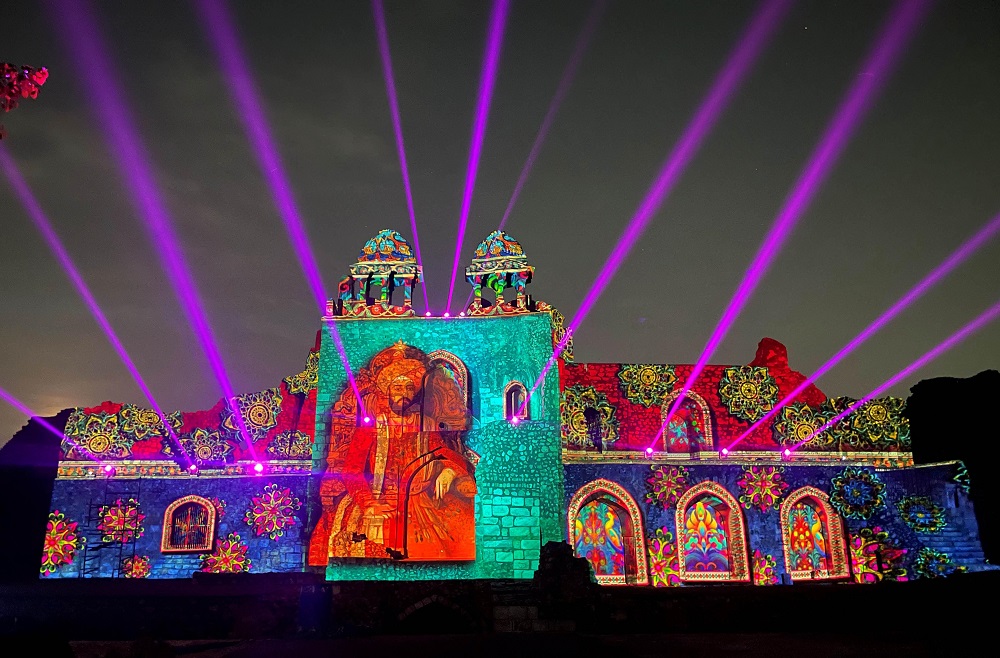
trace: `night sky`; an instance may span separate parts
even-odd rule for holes
[[[106,77],[116,77],[125,91],[237,393],[260,390],[301,369],[319,326],[319,314],[200,24],[190,4],[171,2],[99,3],[96,11],[116,68],[81,79],[44,3],[12,3],[4,8],[0,60],[50,69],[40,97],[1,117],[8,149],[164,410],[209,408],[221,394],[130,200],[87,92]],[[787,344],[791,366],[808,375],[1000,210],[1000,4],[987,0],[937,3],[712,362],[746,364],[765,335]],[[694,363],[833,112],[856,76],[890,2],[797,2],[632,253],[575,336],[578,362]],[[749,2],[636,2],[611,2],[506,227],[537,269],[529,291],[571,317],[757,6]],[[327,289],[332,292],[366,240],[383,228],[396,228],[413,243],[369,2],[233,2],[230,7]],[[440,313],[447,296],[490,4],[486,2],[389,0],[386,14],[430,307]],[[41,415],[109,400],[148,405],[5,181],[0,178],[0,385]],[[497,227],[591,3],[515,0],[511,9],[463,253],[463,269],[479,241]],[[995,302],[1000,294],[1000,238],[995,240],[819,382],[826,394],[861,397]],[[989,326],[891,391],[903,397],[920,378],[966,377],[1000,365],[999,323]],[[27,419],[0,402],[0,442],[10,437]],[[459,282],[454,307],[464,303],[469,287]]]

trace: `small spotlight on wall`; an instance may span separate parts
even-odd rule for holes
[[[725,448],[725,447],[721,449],[720,455],[723,457],[727,456],[729,453],[729,452],[728,448]]]
[[[510,423],[514,425],[515,425],[519,424],[521,419],[517,416],[511,416],[510,419]]]
[[[371,422],[371,417],[366,415],[363,419],[364,424],[370,424]]]
[[[645,452],[647,456],[651,456],[653,453],[653,448],[651,447],[647,447],[647,448],[645,451]]]
[[[263,473],[264,467],[262,463],[258,462],[254,464],[254,471],[259,475]]]
[[[103,470],[106,476],[110,478],[115,476],[116,472],[115,467],[110,464],[104,466]]]
[[[460,312],[459,315],[461,317],[465,317],[466,315],[467,314],[463,311],[464,312]]]
[[[783,454],[785,457],[789,457],[791,455],[791,451],[789,448],[785,448],[787,449],[784,449]]]
[[[445,312],[443,315],[443,317],[450,317],[450,313],[449,312]]]
[[[425,317],[431,317],[431,313],[432,312],[429,311],[425,312]]]
[[[189,465],[188,470],[192,475],[197,475],[198,473],[198,466],[193,463]]]
[[[846,461],[847,460],[847,456],[842,454],[840,457],[841,462],[842,461]]]

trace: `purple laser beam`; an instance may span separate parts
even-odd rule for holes
[[[239,43],[233,21],[222,0],[196,0],[194,4],[218,58],[237,113],[252,144],[260,168],[268,182],[275,205],[278,211],[318,308],[323,313],[327,299],[322,277],[276,146],[270,132],[261,101],[246,63],[246,58]],[[331,324],[331,334],[352,390],[360,404],[361,397],[338,330]]]
[[[186,263],[168,213],[157,189],[149,160],[124,100],[124,95],[118,85],[112,62],[104,48],[102,35],[89,7],[76,0],[50,0],[53,18],[63,38],[73,50],[73,60],[83,80],[91,79],[95,70],[102,73],[101,83],[92,85],[88,88],[100,122],[120,170],[127,181],[132,203],[143,222],[182,309],[199,342],[227,402],[234,413],[241,436],[251,457],[256,459],[252,441],[194,282]]]
[[[485,56],[477,99],[459,224],[448,296],[445,310],[449,313],[470,210],[495,82],[507,17],[509,12],[510,0],[494,0],[490,16]]]
[[[114,330],[70,257],[12,157],[4,146],[0,144],[0,165],[32,221],[61,265],[66,274],[98,324],[154,410],[160,418],[169,437],[175,447],[189,464],[192,460],[180,442],[162,409],[158,404],[127,351]]]
[[[418,266],[422,267],[422,259],[419,239],[418,235],[410,181],[406,157],[396,89],[388,40],[384,8],[382,0],[372,0],[372,9],[375,22],[379,51],[381,59],[384,79],[393,125],[397,151],[400,164],[409,219],[414,242],[414,249]],[[422,277],[421,283],[426,311],[428,301],[426,283]]]
[[[552,124],[570,88],[584,57],[587,52],[610,0],[596,0],[593,5],[576,40],[570,58],[527,157],[497,230],[503,229],[519,197],[523,187],[531,171]],[[464,308],[468,308],[475,293],[471,289]]]
[[[837,415],[830,419],[808,437],[792,446],[791,450],[796,450],[816,436],[822,433],[869,401],[878,397],[884,392],[948,350],[1000,316],[1000,302],[997,302],[963,327],[900,371],[868,394]]]
[[[725,64],[679,140],[661,167],[657,176],[612,251],[567,328],[565,335],[559,342],[528,395],[525,403],[538,388],[575,331],[595,304],[676,183],[752,65],[771,38],[792,4],[791,0],[767,0],[760,5]]]
[[[792,401],[807,388],[860,346],[957,267],[963,263],[995,235],[1000,228],[1000,213],[989,222],[956,250],[886,311],[863,330],[807,378],[737,439],[728,446],[730,450],[746,438],[780,411],[782,407]]]
[[[837,110],[823,137],[814,150],[806,166],[790,193],[704,349],[666,415],[651,445],[657,442],[680,405],[749,299],[788,237],[847,144],[851,135],[895,64],[931,4],[930,0],[897,0],[859,73],[858,78]]]
[[[82,450],[79,445],[67,437],[64,432],[60,431],[47,421],[33,411],[22,402],[1,387],[0,388],[0,397],[9,404],[27,416],[37,422],[43,427],[55,436],[77,448],[82,455],[93,461],[99,461],[88,453]]]

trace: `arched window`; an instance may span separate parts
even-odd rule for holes
[[[445,350],[438,350],[428,353],[429,365],[428,370],[438,367],[444,367],[448,369],[454,377],[462,394],[466,408],[470,408],[469,401],[469,375],[467,367],[462,360],[452,353]]]
[[[520,381],[511,381],[506,386],[504,390],[504,419],[509,420],[516,418],[519,420],[526,420],[530,418],[530,412],[526,387]]]
[[[586,558],[593,568],[598,583],[611,585],[648,584],[647,557],[642,522],[639,509],[631,495],[618,484],[604,479],[599,479],[584,485],[572,497],[568,509],[569,535],[576,555]]]
[[[839,516],[830,504],[828,496],[819,489],[807,486],[797,490],[788,496],[781,505],[780,514],[786,570],[794,580],[845,578],[849,576],[842,523]]]
[[[170,504],[165,511],[161,543],[161,552],[191,552],[212,550],[215,531],[216,509],[211,501],[196,495],[190,495],[179,499]]]
[[[736,499],[723,487],[715,482],[705,481],[692,487],[679,499],[676,509],[677,540],[681,580],[696,581],[749,581],[745,525],[742,512]]]
[[[663,431],[664,452],[685,453],[712,450],[714,445],[712,431],[710,410],[704,399],[692,391],[688,391]],[[665,421],[670,408],[680,393],[679,391],[664,397],[661,408],[661,424]]]

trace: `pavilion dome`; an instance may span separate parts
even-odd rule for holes
[[[358,263],[377,262],[387,262],[416,263],[414,254],[410,245],[397,231],[390,229],[383,229],[365,244],[360,253]]]
[[[479,245],[476,249],[474,256],[473,261],[480,261],[492,259],[526,259],[521,245],[502,230],[496,230],[489,234]]]

